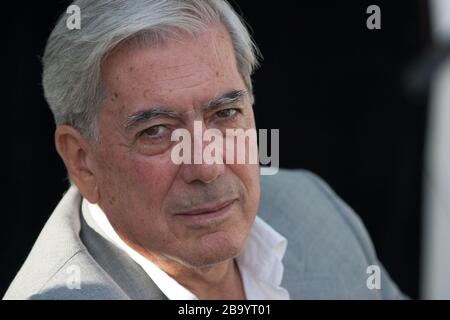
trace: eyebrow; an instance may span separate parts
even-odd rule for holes
[[[214,110],[225,105],[233,104],[234,103],[241,102],[243,98],[247,93],[245,90],[234,90],[232,91],[227,93],[217,98],[215,98],[209,101],[202,109],[204,111],[209,111]]]
[[[163,117],[167,117],[177,119],[181,118],[181,113],[162,107],[157,107],[146,110],[140,111],[127,117],[126,128],[127,130],[134,126],[138,124],[143,122],[147,122],[157,118]]]
[[[127,130],[136,125],[143,122],[147,122],[161,117],[167,117],[177,119],[182,119],[182,113],[174,111],[170,108],[164,107],[154,107],[149,109],[140,111],[131,115],[127,117],[126,126]],[[202,111],[205,112],[212,111],[224,106],[242,101],[243,97],[248,93],[244,90],[233,90],[219,97],[213,99],[209,101],[202,107]]]

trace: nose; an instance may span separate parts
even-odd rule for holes
[[[205,149],[209,146],[211,147],[210,143],[207,139],[208,134],[205,134],[205,130],[209,130],[202,126],[202,122],[196,121],[194,124],[194,133],[192,136],[191,160],[196,160],[189,163],[185,163],[181,164],[180,172],[181,176],[186,183],[192,183],[197,181],[208,184],[213,182],[223,174],[225,170],[225,166],[224,161],[205,161]],[[223,147],[219,149],[216,149],[215,152],[219,152],[218,157],[223,160]]]
[[[181,170],[180,168],[180,173],[184,181],[189,184],[194,183],[197,181],[207,184],[214,182],[218,178],[222,175],[225,170],[225,164],[183,164]]]

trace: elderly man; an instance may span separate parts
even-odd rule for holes
[[[55,116],[57,127],[55,137],[56,147],[65,164],[72,184],[46,224],[26,261],[5,295],[6,299],[269,299],[334,298],[391,299],[403,297],[377,259],[369,238],[359,219],[319,178],[308,172],[282,170],[275,176],[260,177],[260,169],[257,163],[214,162],[178,163],[173,162],[174,134],[180,128],[192,134],[196,123],[200,123],[204,131],[211,129],[224,133],[229,129],[255,129],[251,75],[257,63],[257,50],[241,20],[225,0],[81,0],[75,2],[81,13],[81,30],[68,30],[64,16],[59,20],[48,41],[45,52],[43,81],[46,98]],[[193,142],[200,142],[200,149],[208,147],[194,133]]]

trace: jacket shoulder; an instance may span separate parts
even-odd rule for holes
[[[78,252],[65,263],[43,286],[39,291],[29,297],[29,299],[36,300],[120,300],[129,299],[119,286],[112,280],[108,274],[103,271],[91,257],[87,250],[83,250]]]
[[[81,197],[76,187],[72,186],[65,194],[45,225],[23,265],[10,285],[3,299],[12,299],[16,300],[29,299],[91,299],[95,298],[110,299],[124,296],[120,289],[108,276],[89,253],[80,238],[80,224],[79,213]]]
[[[325,244],[324,240],[331,238],[335,241],[350,242],[356,242],[363,246],[362,250],[368,259],[373,258],[374,250],[367,232],[359,216],[332,190],[330,186],[314,173],[304,170],[290,170],[282,169],[276,176],[261,176],[261,198],[259,215],[287,232],[288,237],[293,234],[300,237],[304,240],[310,240],[318,238],[323,239],[320,243]]]
[[[44,270],[37,270],[38,274],[34,272],[25,264],[11,284],[3,299],[8,300],[81,300],[104,299],[127,299],[127,296],[123,292],[95,262],[85,249],[76,252],[66,260],[56,265],[51,263],[45,267],[49,270],[55,270],[49,274]]]
[[[298,283],[298,287],[309,288],[309,292],[299,292],[300,297],[329,298],[355,298],[364,299],[389,298],[402,298],[401,294],[379,261],[369,235],[360,218],[321,178],[311,172],[303,170],[280,170],[276,176],[261,176],[261,201],[258,215],[265,220],[288,239],[288,247],[284,261],[286,266],[284,282]],[[369,266],[378,266],[382,272],[381,279],[381,290],[369,290],[366,282],[369,275],[367,271]],[[291,291],[296,292],[296,288],[292,286]]]

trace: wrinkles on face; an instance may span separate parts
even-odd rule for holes
[[[149,252],[196,264],[230,254],[242,241],[254,220],[259,192],[257,167],[237,166],[228,166],[207,183],[201,177],[210,176],[211,168],[176,165],[170,160],[171,148],[159,153],[146,153],[137,147],[137,135],[158,121],[141,123],[130,131],[125,130],[128,116],[147,109],[162,106],[182,114],[186,123],[176,123],[192,131],[194,120],[206,122],[202,107],[209,101],[233,90],[245,90],[245,85],[238,71],[230,38],[223,26],[214,26],[206,33],[195,38],[186,38],[182,41],[169,41],[164,45],[157,48],[140,48],[124,44],[109,55],[103,66],[102,75],[105,84],[106,98],[98,117],[98,124],[101,142],[98,154],[98,172],[103,199],[100,203],[111,222],[131,242],[139,245]],[[179,212],[184,212],[209,204],[228,200],[235,197],[239,201],[233,208],[233,218],[228,222],[194,230],[171,216]],[[247,128],[254,127],[254,119],[249,100],[245,98],[242,120],[227,125]]]

